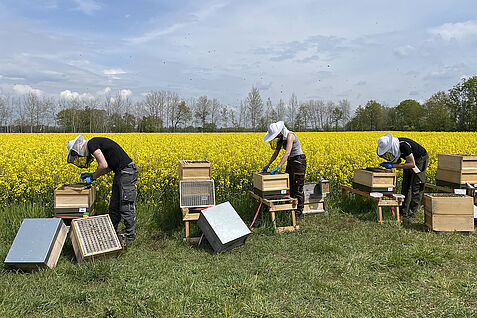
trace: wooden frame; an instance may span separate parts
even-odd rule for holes
[[[370,193],[355,189],[349,186],[345,185],[341,185],[343,196],[345,199],[349,193],[353,193],[373,200],[377,202],[377,217],[379,225],[384,223],[382,215],[382,207],[387,207],[396,208],[396,220],[398,224],[402,224],[401,223],[399,212],[399,208],[404,200],[403,198],[392,198],[384,196],[380,197],[375,197],[370,195]]]
[[[191,238],[190,235],[190,222],[192,221],[196,221],[199,219],[200,213],[191,213],[190,209],[191,210],[194,210],[194,208],[181,208],[182,214],[182,220],[184,221],[185,225],[185,236],[184,241],[187,241],[191,243],[199,243],[201,239],[201,237],[195,237]]]
[[[204,160],[179,160],[179,180],[211,180],[211,162]]]
[[[297,199],[293,198],[277,199],[266,199],[261,197],[257,195],[253,192],[249,191],[250,196],[268,207],[269,212],[270,212],[274,228],[278,232],[287,232],[294,231],[299,229],[299,227],[296,223],[295,211],[298,203]],[[291,211],[292,226],[283,226],[277,227],[276,218],[275,213],[281,211]]]

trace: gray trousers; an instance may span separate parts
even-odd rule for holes
[[[424,189],[424,185],[426,181],[426,172],[427,166],[429,162],[429,156],[425,154],[425,156],[415,159],[416,166],[418,167],[421,172],[417,174],[411,169],[404,169],[403,172],[402,189],[402,193],[405,197],[402,207],[402,212],[405,216],[413,218],[416,212],[421,201]]]
[[[136,186],[135,186],[138,176],[138,172],[135,163],[131,162],[127,167],[114,175],[112,190],[109,207],[109,214],[116,232],[122,217],[124,220],[126,237],[130,239],[134,239],[136,235],[135,232],[136,221],[135,204],[137,193]]]

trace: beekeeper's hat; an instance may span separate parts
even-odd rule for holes
[[[387,133],[386,135],[381,137],[378,139],[378,143],[377,152],[378,156],[383,156],[384,154],[388,152],[392,152],[393,137],[391,133]]]
[[[282,132],[282,131],[284,127],[284,122],[282,121],[278,121],[278,122],[270,124],[268,131],[265,136],[264,139],[265,142],[269,142],[278,136],[279,133]]]
[[[87,148],[87,142],[82,135],[83,134],[79,134],[76,138],[67,142],[67,147],[68,151],[67,160],[68,163],[74,163],[74,162],[77,157],[85,157],[89,155],[89,152]]]

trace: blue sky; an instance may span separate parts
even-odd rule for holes
[[[347,98],[353,108],[373,98],[391,107],[408,98],[423,101],[439,90],[448,90],[464,77],[477,75],[477,1],[377,1],[373,0],[351,1],[285,1],[281,0],[259,1],[200,1],[194,0],[158,1],[39,0],[34,2],[23,0],[10,1],[0,0],[0,89],[3,94],[20,94],[31,91],[53,96],[101,97],[107,92],[122,90],[137,100],[150,90],[172,90],[186,98],[207,95],[231,106],[237,106],[254,85],[259,88],[263,99],[270,97],[275,105],[281,97],[286,101],[294,91],[300,100],[317,99],[336,101]]]

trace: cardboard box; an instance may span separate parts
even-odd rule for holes
[[[253,176],[253,180],[254,192],[258,195],[263,198],[268,198],[281,197],[289,195],[290,184],[289,177],[289,173],[279,173],[272,175],[267,172],[254,172]]]
[[[367,168],[365,169],[358,169],[354,170],[353,187],[354,188],[364,191],[369,192],[394,193],[396,185],[396,175],[394,172],[390,172],[380,168]]]
[[[179,160],[179,180],[211,180],[211,163],[207,161],[203,160]]]

